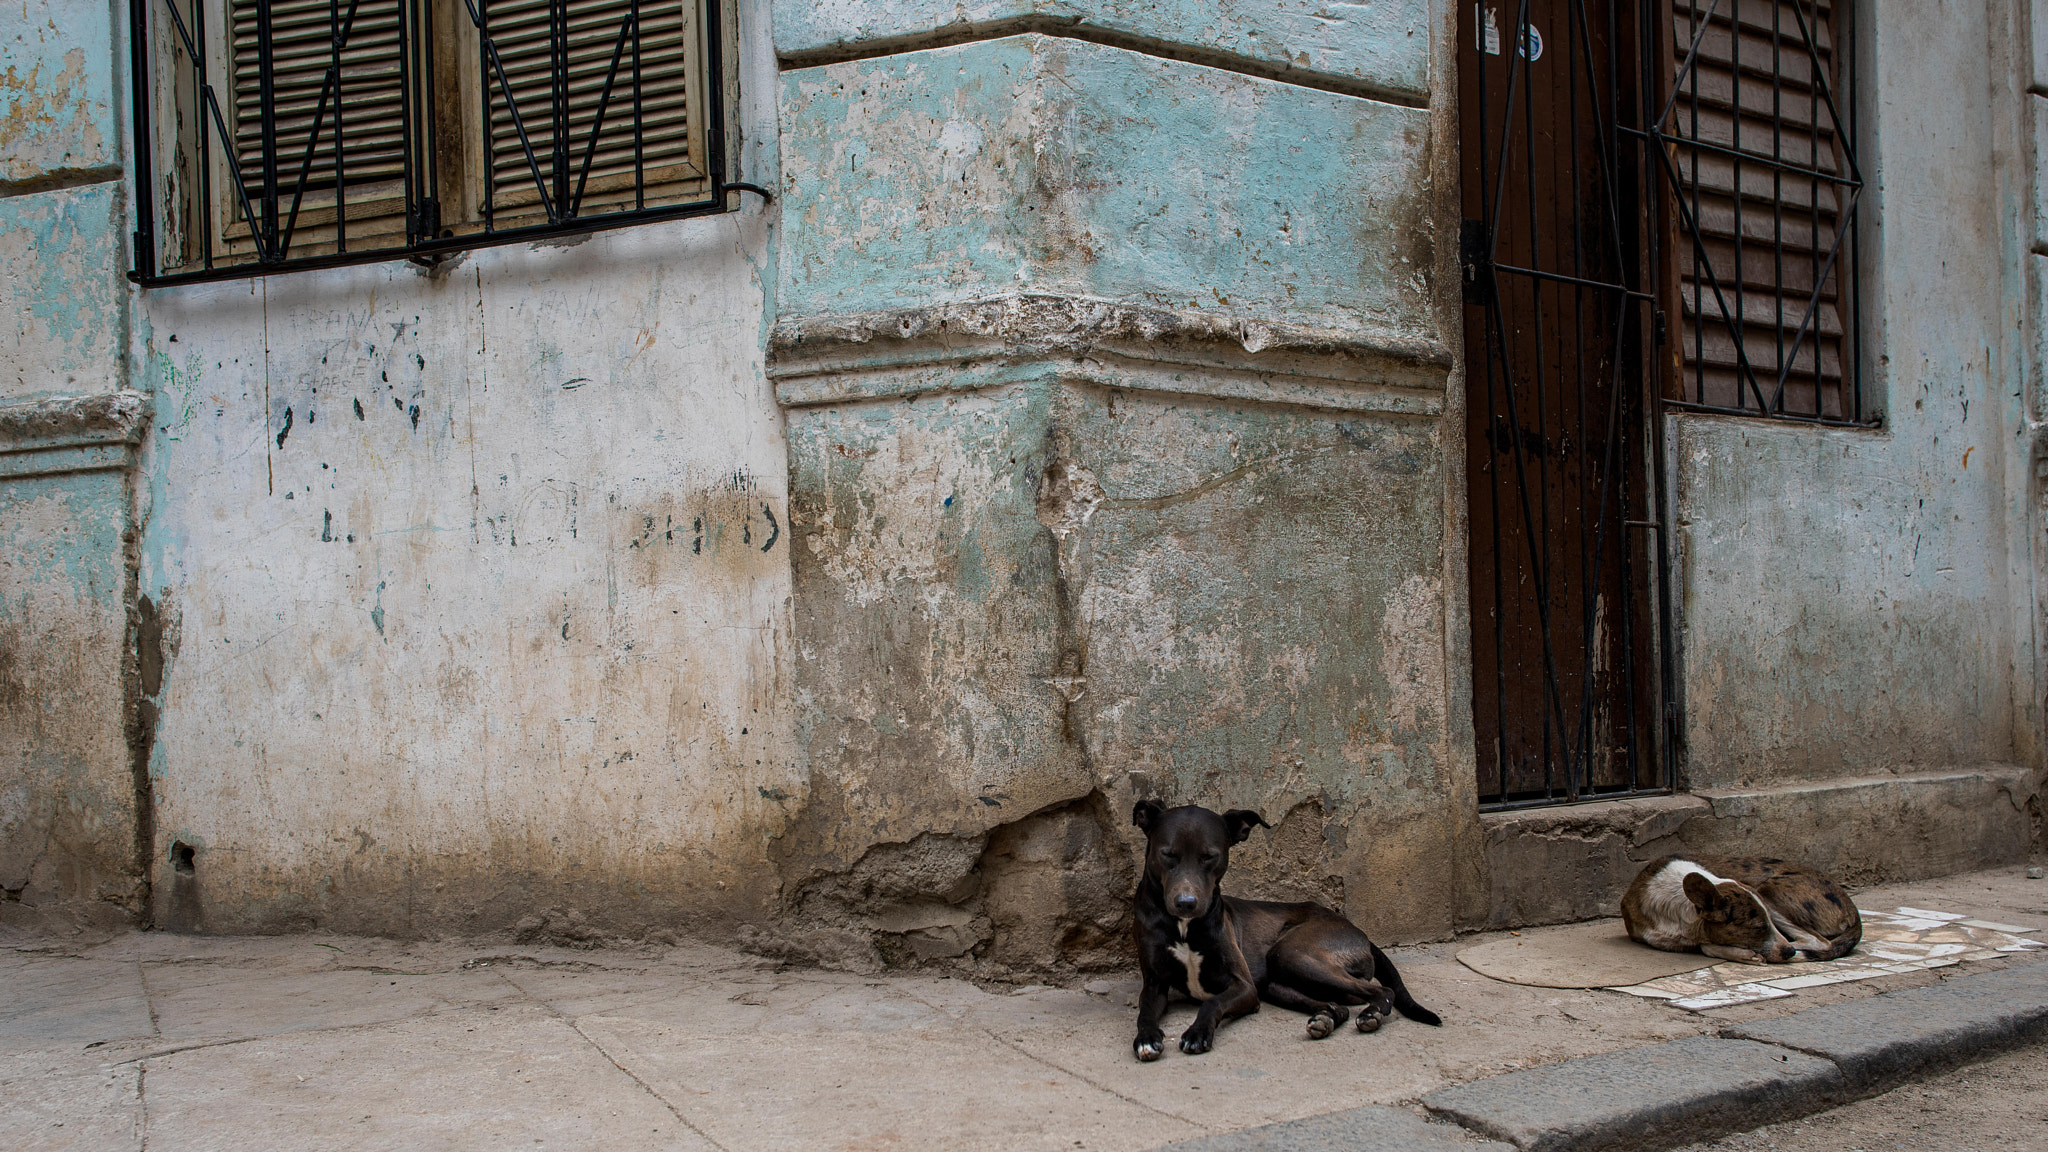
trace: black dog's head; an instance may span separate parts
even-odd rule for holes
[[[1133,823],[1147,833],[1145,876],[1159,884],[1166,912],[1184,920],[1204,917],[1211,907],[1221,878],[1227,870],[1230,846],[1245,841],[1254,826],[1271,827],[1256,811],[1232,810],[1219,814],[1199,806],[1191,805],[1168,809],[1156,800],[1140,800],[1133,809]]]

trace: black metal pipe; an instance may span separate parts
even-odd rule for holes
[[[154,93],[149,64],[150,46],[147,12],[149,0],[130,0],[130,46],[133,166],[136,184],[136,229],[133,235],[132,266],[144,276],[155,276],[158,262],[155,229],[155,200],[152,122],[150,100]]]

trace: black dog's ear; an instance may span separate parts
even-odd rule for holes
[[[1254,826],[1271,828],[1270,824],[1256,811],[1238,809],[1227,811],[1221,815],[1232,844],[1241,843],[1247,839]]]
[[[1164,805],[1156,799],[1143,799],[1136,802],[1133,809],[1132,823],[1148,833],[1152,831],[1158,819],[1165,811]]]
[[[1698,911],[1704,913],[1713,906],[1717,898],[1716,887],[1702,874],[1695,872],[1686,874],[1682,882],[1683,893]]]

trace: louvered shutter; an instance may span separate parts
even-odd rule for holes
[[[352,237],[403,229],[404,101],[401,85],[399,0],[358,0],[352,24],[347,0],[274,0],[270,3],[276,163],[281,218],[288,212],[303,167],[306,175],[295,255],[312,245],[331,246],[338,124]],[[231,0],[231,63],[236,170],[252,203],[259,203],[265,188],[259,9],[265,0]],[[329,29],[339,22],[349,34],[340,54],[339,102],[331,93],[315,139],[314,130],[329,69],[335,63]],[[246,220],[229,232],[229,240],[248,236]],[[231,217],[241,216],[240,202],[226,204]],[[309,229],[323,222],[331,226],[316,232]]]
[[[587,152],[590,160],[578,215],[672,200],[702,187],[701,128],[695,123],[701,50],[695,0],[640,0],[637,38],[628,27],[631,0],[564,0],[567,126],[565,155],[556,155],[555,51],[549,0],[492,0],[487,11],[487,33],[497,49],[509,85],[490,77],[490,206],[498,213],[533,213],[541,204],[534,169],[521,145],[510,107],[515,106],[551,202],[565,189],[573,201]],[[619,60],[595,150],[590,152],[591,138],[615,53]],[[519,222],[500,218],[498,228]]]
[[[1848,420],[1854,414],[1843,371],[1848,358],[1845,285],[1853,252],[1845,234],[1853,190],[1832,178],[1850,174],[1846,145],[1828,97],[1840,92],[1831,3],[1812,0],[1674,0],[1675,98],[1666,136],[1707,146],[1676,145],[1671,151],[1683,226],[1676,251],[1684,399],[1716,407]],[[1702,30],[1691,68],[1686,62]]]

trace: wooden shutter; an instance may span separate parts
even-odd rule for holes
[[[1850,174],[1845,140],[1827,99],[1842,107],[1841,67],[1835,55],[1834,0],[1674,0],[1675,103],[1665,124],[1680,202],[1680,234],[1673,255],[1677,267],[1683,399],[1714,407],[1834,419],[1853,418],[1844,369],[1853,359],[1846,322],[1851,247],[1843,231],[1853,204],[1851,187],[1827,178]],[[1691,68],[1686,62],[1702,32]]]
[[[702,57],[696,0],[640,0],[637,45],[638,100],[635,96],[636,37],[626,35],[578,214],[672,201],[703,189],[702,126],[697,123]],[[489,4],[487,33],[497,49],[511,92],[551,201],[558,193],[550,0],[494,0]],[[629,0],[565,0],[567,72],[566,186],[573,199],[611,64],[633,6]],[[533,168],[520,144],[502,82],[490,78],[490,205],[496,212],[533,213],[541,205]],[[499,228],[523,222],[500,218]]]
[[[404,103],[401,82],[400,10],[398,0],[360,0],[340,60],[339,108],[332,93],[314,141],[315,121],[332,59],[330,24],[348,21],[348,0],[331,8],[328,0],[269,0],[280,221],[288,213],[310,142],[313,151],[292,254],[304,254],[313,247],[331,248],[335,204],[337,116],[352,239],[403,229]],[[264,182],[259,6],[267,0],[231,0],[230,65],[236,156],[233,167],[254,203],[260,203]],[[228,241],[247,240],[248,226],[232,188],[224,189],[229,218],[238,222],[228,232]]]

